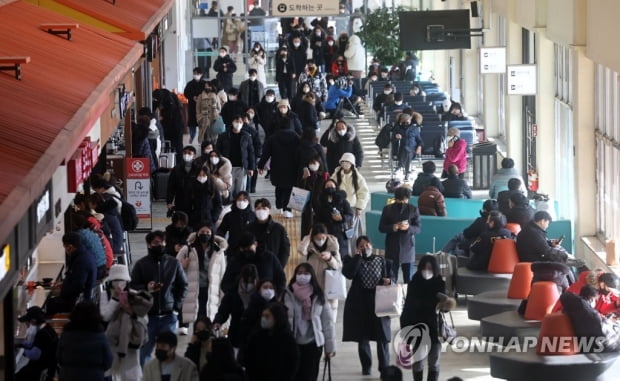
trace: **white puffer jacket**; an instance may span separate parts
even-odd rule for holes
[[[358,188],[356,192],[353,182],[353,170],[348,175],[339,165],[334,171],[334,172],[330,178],[338,183],[338,174],[340,171],[341,183],[337,186],[346,192],[347,196],[346,198],[352,208],[363,210],[365,209],[370,199],[369,189],[365,179],[359,170],[357,170],[357,182]]]
[[[316,346],[325,346],[325,353],[332,353],[336,351],[336,342],[335,325],[332,314],[332,309],[328,303],[321,304],[316,296],[312,300],[311,317],[311,321],[315,339]],[[294,335],[297,335],[296,325],[296,321],[301,316],[296,316],[300,310],[299,302],[291,290],[287,288],[283,298],[284,305],[287,306],[289,322]]]
[[[354,33],[349,39],[346,50],[344,51],[344,55],[347,61],[347,66],[349,70],[354,71],[365,71],[365,50],[363,46],[359,37]]]
[[[196,239],[196,233],[192,233],[188,238],[189,246],[185,246],[177,253],[177,258],[182,265],[184,258],[189,255],[189,264],[185,270],[188,282],[188,291],[183,303],[182,311],[184,323],[196,321],[198,309],[199,277],[199,266],[198,255],[196,249],[193,245]],[[228,244],[224,238],[216,235],[214,238],[214,242],[220,249],[213,252],[208,264],[208,288],[207,317],[213,320],[218,310],[223,293],[221,292],[220,285],[226,269],[226,262],[225,251],[228,247]]]

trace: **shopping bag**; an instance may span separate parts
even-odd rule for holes
[[[287,207],[294,210],[303,211],[306,204],[310,198],[310,191],[302,188],[297,187],[293,187],[291,195],[289,199]]]
[[[377,317],[384,317],[388,316],[391,317],[400,316],[402,312],[404,300],[403,288],[398,284],[390,284],[392,285],[382,286],[380,285],[376,287],[375,302],[375,313]]]
[[[211,135],[218,135],[224,133],[226,129],[225,130],[225,125],[223,120],[221,116],[218,116],[217,118],[213,120],[209,131]]]
[[[337,299],[342,300],[346,299],[347,294],[346,285],[346,280],[340,270],[326,269],[325,272],[325,287],[324,291],[326,299]]]
[[[442,338],[446,343],[451,344],[457,334],[452,317],[451,312],[446,312],[440,311],[437,316],[438,330],[438,336]],[[450,322],[447,321],[446,315],[449,315],[450,319]]]

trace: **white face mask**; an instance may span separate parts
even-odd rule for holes
[[[233,129],[237,131],[241,130],[241,129],[243,125],[242,123],[233,123]]]
[[[217,165],[219,163],[220,159],[219,157],[212,157],[211,156],[210,161],[213,165]]]
[[[193,75],[194,80],[198,81],[200,80],[202,76],[200,75]]]
[[[257,52],[260,51],[260,47],[256,46],[258,47],[256,47],[253,49]]]
[[[266,96],[265,99],[268,103],[270,103],[274,101],[275,99],[275,97],[273,96]]]
[[[322,247],[325,243],[326,242],[326,238],[319,240],[318,239],[314,239],[313,241],[318,247]]]
[[[397,105],[402,105],[403,101],[395,101],[394,103]]]
[[[346,135],[347,131],[346,129],[344,130],[337,130],[338,135],[342,136]]]
[[[275,290],[273,289],[261,289],[260,292],[261,297],[267,301],[269,301],[275,297]]]
[[[288,108],[282,107],[277,108],[279,109],[280,113],[284,115],[288,112]]]
[[[372,254],[372,247],[368,247],[364,249],[362,253],[366,258],[370,257]]]
[[[350,162],[344,161],[340,163],[340,165],[344,170],[348,170],[351,169],[352,165]]]
[[[328,45],[331,46],[335,45],[334,44],[334,42],[335,41],[332,40],[328,41]]]
[[[115,289],[120,290],[124,290],[127,286],[127,281],[123,280],[115,280],[111,282],[111,286]]]
[[[309,167],[309,170],[313,171],[317,171],[319,168],[320,167],[318,163],[311,163],[313,164],[309,164],[308,169]]]
[[[188,163],[192,161],[194,156],[191,154],[184,154],[183,157],[184,161]]]
[[[268,209],[257,209],[255,212],[257,219],[262,221],[267,220],[270,214],[270,210]]]
[[[273,319],[270,319],[265,317],[261,317],[261,321],[260,322],[261,328],[266,329],[271,329],[273,328],[275,323],[274,323]]]
[[[387,95],[391,94],[391,91],[384,91],[384,94]]]
[[[294,42],[293,45],[296,49],[297,48],[300,46],[300,43],[298,42]]]
[[[221,53],[220,51],[219,56],[223,58],[224,56],[225,58],[226,53],[222,52]]]
[[[247,208],[249,204],[250,203],[246,200],[240,200],[242,201],[237,201],[236,204],[237,208],[243,210]]]
[[[205,150],[203,152],[208,155],[212,150],[213,149],[205,148]]]
[[[198,182],[203,183],[203,184],[207,181],[208,177],[206,176],[198,176],[197,178]]]
[[[251,121],[253,119],[255,115],[253,114],[255,113],[248,113],[248,117]]]
[[[316,30],[315,35],[320,37],[321,36],[321,32],[319,31],[317,31]]]
[[[429,270],[422,270],[421,273],[422,277],[426,280],[430,280],[434,275],[433,271]]]
[[[310,283],[311,279],[311,275],[309,274],[296,274],[296,283],[300,284],[301,285],[306,285]]]
[[[248,78],[252,81],[254,81],[258,78],[256,76],[252,76]]]

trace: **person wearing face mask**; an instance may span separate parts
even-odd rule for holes
[[[250,296],[248,304],[243,313],[240,320],[238,335],[241,339],[238,355],[239,362],[243,365],[246,363],[245,358],[247,350],[248,338],[257,331],[261,329],[261,318],[262,312],[270,303],[279,303],[279,297],[274,285],[270,279],[260,279],[257,283],[254,291]]]
[[[328,233],[327,228],[322,224],[315,224],[309,234],[302,239],[298,246],[298,252],[315,271],[317,282],[323,290],[325,287],[325,270],[340,270],[342,267],[342,261],[340,257],[340,249],[338,239],[334,236]],[[338,299],[329,299],[328,302],[332,308],[332,314],[334,322],[336,322],[338,306]]]
[[[189,143],[191,144],[196,135],[198,123],[196,117],[196,99],[203,91],[207,82],[201,78],[203,75],[201,67],[195,67],[193,70],[193,79],[187,83],[182,94],[187,98],[188,102],[187,126],[189,127],[190,137]]]
[[[248,63],[250,68],[256,70],[257,76],[257,80],[264,85],[267,85],[266,75],[265,74],[266,54],[264,49],[260,42],[256,41],[252,49],[249,53]],[[252,20],[253,23],[258,21],[260,20]]]
[[[325,40],[325,44],[323,50],[324,63],[324,67],[326,72],[331,73],[331,68],[336,57],[338,48],[332,35],[328,35]]]
[[[377,117],[377,121],[381,126],[381,120],[385,120],[384,107],[389,104],[393,103],[394,96],[393,93],[393,86],[389,83],[385,83],[383,92],[377,95],[373,101],[372,107]]]
[[[343,108],[342,102],[346,102],[344,98],[351,99],[352,102],[356,103],[357,101],[352,98],[353,90],[352,82],[349,81],[346,76],[341,76],[339,77],[333,77],[335,80],[333,84],[329,87],[326,100],[324,104],[325,112],[329,114],[332,118],[339,110],[340,112]]]
[[[449,165],[456,165],[458,169],[458,177],[463,180],[467,167],[467,141],[460,138],[460,129],[452,127],[448,129],[447,134],[448,148],[446,149],[443,167],[442,178],[447,178]]]
[[[324,71],[325,66],[325,62],[324,53],[326,45],[326,39],[324,30],[320,26],[316,25],[314,29],[310,38],[310,48],[312,51],[312,58],[317,67],[320,68],[320,71]]]
[[[221,115],[223,121],[228,131],[232,126],[233,120],[236,116],[244,114],[248,108],[248,104],[240,98],[240,91],[236,88],[233,87],[227,90],[228,101],[222,106]]]
[[[213,65],[213,69],[217,72],[216,78],[219,84],[218,87],[227,91],[233,87],[233,75],[236,71],[237,67],[235,63],[228,53],[227,47],[222,46],[219,50],[219,55],[215,61]]]
[[[144,365],[144,375],[141,381],[194,381],[199,379],[199,373],[195,364],[191,360],[181,356],[177,356],[175,352],[178,342],[177,336],[171,331],[163,331],[158,334],[156,340],[156,349],[155,353],[156,357]]]
[[[221,103],[214,88],[210,83],[206,83],[204,89],[196,98],[196,118],[199,128],[197,136],[198,142],[208,141],[215,143],[219,134],[211,128],[214,122],[220,114],[222,107]]]
[[[58,339],[57,333],[51,326],[47,324],[44,311],[39,306],[34,306],[27,309],[26,313],[18,318],[19,322],[28,324],[27,335],[27,340],[22,344],[18,344],[24,349],[23,356],[28,359],[28,363],[15,374],[15,380],[22,381],[41,380],[41,374],[45,369],[47,373],[45,381],[52,381],[56,375],[56,355]]]
[[[175,257],[178,252],[187,242],[187,240],[192,230],[189,224],[189,217],[187,213],[180,211],[175,211],[171,218],[171,224],[167,225],[165,229],[165,243],[166,241],[165,253]]]
[[[314,93],[309,91],[301,97],[301,101],[297,108],[297,112],[299,116],[300,123],[304,126],[304,129],[309,128],[315,128],[315,130],[320,130],[320,123],[319,116],[317,110],[317,97]]]
[[[363,163],[364,155],[362,147],[359,138],[357,137],[355,128],[349,125],[343,120],[338,120],[332,130],[326,133],[329,135],[326,143],[327,152],[326,156],[327,164],[327,168],[331,173],[339,166],[339,162],[342,155],[348,152],[353,154],[355,158],[355,163],[357,168],[361,168]]]
[[[290,102],[286,99],[282,99],[277,103],[277,108],[278,112],[275,116],[274,121],[272,127],[273,129],[270,137],[274,135],[278,131],[281,129],[289,129],[295,132],[299,136],[301,136],[303,129],[301,122],[297,114],[291,110]]]
[[[248,72],[248,79],[241,82],[239,86],[239,99],[247,105],[254,105],[258,103],[264,95],[265,91],[264,86],[266,85],[258,79],[257,69],[250,68]]]
[[[221,297],[220,286],[226,267],[225,251],[228,247],[228,243],[221,237],[213,235],[210,225],[203,225],[196,232],[191,234],[186,245],[180,250],[176,257],[184,270],[188,281],[188,292],[183,301],[182,314],[179,320],[180,334],[187,334],[188,324],[196,320],[196,318],[206,316],[210,319],[214,318],[220,303]],[[181,331],[181,327],[186,328]]]
[[[274,124],[276,117],[279,112],[277,108],[278,104],[276,101],[275,93],[273,89],[268,89],[265,94],[265,96],[261,99],[260,103],[255,106],[256,111],[256,115],[257,121],[263,129],[265,133],[265,140],[273,134],[274,130]]]
[[[345,232],[351,224],[353,219],[354,213],[350,205],[346,199],[346,195],[344,191],[338,189],[335,181],[331,179],[325,181],[324,188],[315,204],[313,206],[315,217],[314,224],[320,223],[325,225],[329,233],[337,238],[339,245],[341,258],[347,256],[349,252],[348,238],[346,237]]]
[[[279,48],[276,60],[276,73],[275,80],[278,85],[280,97],[283,99],[292,98],[295,92],[292,86],[294,81],[293,77],[294,73],[293,62],[289,56],[289,51],[285,45]]]
[[[351,280],[351,284],[345,303],[343,321],[343,342],[358,342],[358,352],[362,370],[362,375],[370,375],[372,366],[372,356],[370,348],[370,341],[376,341],[377,345],[378,367],[380,374],[389,366],[389,343],[391,339],[390,317],[377,317],[375,313],[375,294],[377,285],[390,285],[393,281],[390,260],[373,254],[371,242],[367,236],[361,236],[356,240],[355,252],[353,256],[345,258],[342,272],[345,277]]]
[[[385,256],[392,261],[393,266],[392,270],[395,280],[398,280],[398,273],[399,267],[402,268],[404,283],[408,283],[414,271],[415,261],[415,235],[421,231],[420,217],[417,207],[408,203],[411,196],[411,190],[405,187],[400,187],[395,190],[394,194],[395,202],[383,208],[379,225],[379,231],[386,234],[385,241]]]
[[[220,305],[213,321],[213,331],[217,330],[230,319],[230,323],[228,329],[228,336],[235,350],[235,354],[239,352],[241,347],[247,343],[247,333],[242,326],[242,317],[248,308],[252,297],[256,292],[258,288],[258,272],[255,265],[251,264],[247,264],[242,267],[238,277],[237,288],[233,291],[224,294]]]
[[[366,64],[366,52],[360,38],[354,33],[349,39],[346,48],[344,52],[344,56],[346,59],[347,64],[347,68],[351,74],[355,78],[361,78],[363,72],[364,72]]]
[[[202,167],[199,171],[195,181],[192,185],[192,213],[189,219],[191,227],[195,230],[204,225],[215,226],[219,218],[222,211],[222,201],[220,192],[215,186],[213,181],[209,180],[208,169]]]
[[[177,315],[182,310],[182,303],[187,291],[187,279],[183,270],[177,259],[164,253],[164,232],[156,230],[146,234],[146,240],[148,255],[135,262],[131,275],[130,288],[139,291],[147,291],[153,295],[153,304],[148,313],[148,341],[141,347],[140,360],[141,366],[150,359],[155,343],[155,338],[159,332],[176,329]]]
[[[238,248],[238,244],[241,233],[246,230],[249,224],[255,221],[256,216],[250,204],[250,197],[248,193],[244,191],[237,193],[230,212],[225,214],[220,224],[217,229],[217,235],[223,237],[227,237],[227,241],[231,250]]]
[[[214,150],[214,144],[212,141],[208,140],[204,140],[201,142],[200,155],[195,159],[195,163],[197,167],[202,168],[200,167],[204,167],[208,166],[210,153]]]
[[[413,363],[413,375],[414,381],[423,381],[424,361],[428,362],[427,381],[437,381],[439,377],[439,365],[441,346],[438,335],[437,315],[439,310],[445,311],[456,305],[454,299],[447,297],[445,283],[441,275],[439,266],[435,257],[431,255],[425,255],[419,260],[418,270],[408,284],[406,299],[400,319],[400,329],[422,323],[427,325],[431,341],[430,351],[427,358]]]
[[[301,73],[303,73],[308,58],[307,55],[308,40],[300,33],[293,33],[291,38],[289,40],[289,57],[291,61],[292,67],[292,78],[295,83],[297,81]]]
[[[614,312],[619,312],[620,304],[620,291],[617,290],[620,283],[618,276],[611,272],[609,273],[604,273],[599,275],[598,280],[598,295],[594,307],[601,315],[606,316]]]
[[[182,211],[190,215],[192,211],[191,203],[192,191],[192,185],[195,180],[199,168],[194,161],[196,154],[196,150],[193,146],[189,145],[183,148],[183,160],[177,163],[170,173],[166,198],[167,207],[168,211]]]
[[[294,270],[295,277],[291,279],[290,283],[283,296],[283,303],[287,307],[289,323],[293,330],[299,353],[300,362],[295,379],[301,381],[315,381],[318,377],[321,359],[324,349],[326,357],[334,357],[336,352],[335,322],[332,315],[332,308],[326,301],[322,286],[318,283],[315,271],[309,263],[301,263]]]
[[[190,360],[194,363],[198,370],[200,370],[207,364],[211,345],[213,340],[212,331],[213,325],[210,319],[204,316],[196,319],[193,324],[193,333],[184,354],[184,357]]]
[[[409,113],[409,110],[414,111],[409,108],[404,108],[402,113],[398,114],[395,118],[396,122],[391,133],[392,157],[398,158],[398,165],[395,171],[396,172],[403,168],[405,176],[405,181],[409,180],[411,162],[415,157],[421,153],[423,142],[420,133],[420,126],[422,115],[415,113],[416,119],[415,121]],[[395,99],[397,98],[395,94]]]
[[[364,177],[357,169],[355,165],[355,156],[351,153],[345,152],[340,159],[340,166],[336,167],[330,179],[336,180],[338,187],[346,192],[347,196],[347,200],[351,206],[355,209],[355,216],[359,219],[363,211],[366,207],[370,199],[370,195],[367,183]]]
[[[469,252],[470,253],[469,260],[466,266],[469,269],[475,271],[486,271],[487,269],[494,243],[496,239],[514,239],[513,234],[505,228],[506,222],[505,216],[498,211],[492,211],[487,215],[486,228],[474,242],[470,245]]]
[[[264,133],[261,138],[261,130],[255,122],[255,113],[254,109],[250,107],[242,114],[243,120],[243,124],[242,131],[246,132],[251,135],[254,149],[255,159],[257,163],[261,158],[264,141]],[[253,170],[253,174],[247,178],[245,190],[250,193],[256,193],[256,184],[258,172]]]
[[[230,160],[232,167],[232,178],[233,182],[232,191],[232,197],[235,197],[238,192],[245,191],[247,183],[247,176],[252,176],[256,166],[256,157],[254,143],[250,134],[243,130],[243,118],[241,114],[233,116],[231,126],[232,128],[220,135],[217,145],[217,151],[223,156]]]
[[[301,218],[300,238],[304,238],[309,232],[314,223],[315,217],[313,206],[318,202],[319,198],[323,191],[325,182],[329,177],[329,173],[324,170],[325,166],[325,158],[323,150],[317,142],[315,133],[313,129],[305,129],[304,134],[311,133],[314,138],[314,144],[319,147],[310,151],[308,145],[304,145],[304,141],[303,136],[300,154],[300,161],[308,163],[306,167],[302,168],[298,181],[296,186],[311,192],[309,202],[307,202],[302,211]]]
[[[266,250],[275,254],[283,268],[285,268],[290,255],[290,243],[288,235],[283,225],[273,220],[270,214],[271,210],[271,203],[265,198],[255,200],[255,210],[256,220],[247,227],[248,231],[254,234],[258,242],[260,250]]]
[[[62,282],[59,298],[54,298],[54,303],[47,303],[47,312],[51,314],[59,312],[64,312],[71,311],[77,300],[81,295],[83,299],[88,301],[92,299],[92,291],[96,284],[97,280],[97,266],[95,260],[94,255],[86,250],[83,245],[79,234],[75,232],[71,232],[63,235],[62,242],[67,258],[65,277]]]
[[[408,103],[404,101],[402,92],[395,92],[393,96],[394,96],[393,103],[385,105],[385,112],[388,118],[386,122],[390,123],[397,120],[396,117],[403,112],[405,108],[409,107]]]
[[[228,159],[220,155],[219,151],[215,150],[210,151],[206,160],[203,165],[208,171],[211,180],[215,187],[220,193],[223,205],[231,204],[231,192],[233,184],[232,177],[232,164]]]
[[[237,276],[246,264],[254,264],[257,268],[260,279],[270,279],[278,292],[284,290],[286,278],[282,267],[277,257],[271,252],[259,246],[254,234],[248,231],[243,231],[240,236],[238,243],[238,248],[232,248],[227,254],[228,261],[225,273],[221,283],[221,288],[224,293],[228,292],[232,292],[238,287]]]
[[[279,303],[271,303],[263,310],[260,320],[260,329],[250,336],[248,343],[248,347],[245,358],[245,363],[249,381],[262,381],[267,380],[290,381],[297,380],[296,376],[300,361],[300,354],[288,320],[286,307]]]
[[[126,265],[115,264],[111,268],[109,274],[104,282],[105,290],[101,295],[99,307],[103,321],[107,324],[106,333],[114,358],[111,369],[109,371],[109,376],[116,380],[125,381],[140,379],[142,372],[139,359],[140,348],[146,340],[147,327],[148,321],[147,315],[153,303],[153,298],[151,294],[145,291],[139,293],[129,289],[128,285],[131,279]]]
[[[246,381],[247,377],[244,369],[240,366],[235,357],[235,352],[230,340],[225,337],[217,337],[210,340],[210,350],[207,356],[207,364],[201,369],[200,376],[200,381],[222,380],[229,381]]]
[[[301,85],[307,82],[310,86],[310,91],[314,92],[319,102],[324,102],[327,98],[327,85],[325,77],[319,67],[320,65],[316,59],[312,58],[313,59],[308,59],[304,72],[300,74],[298,82]]]

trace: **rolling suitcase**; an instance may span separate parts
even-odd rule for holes
[[[166,198],[169,178],[170,176],[170,171],[161,169],[154,173],[153,178],[153,196],[154,200],[165,200]]]
[[[163,151],[159,157],[159,167],[162,168],[171,169],[175,167],[176,163],[176,153],[172,149],[171,143],[168,139],[164,143]]]

